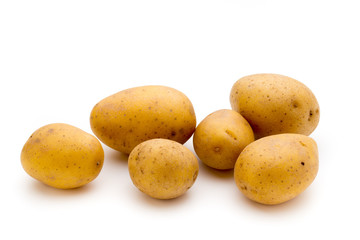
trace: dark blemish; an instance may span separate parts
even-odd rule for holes
[[[79,166],[78,168],[80,169],[82,167]]]
[[[306,164],[304,162],[300,162],[302,163],[300,164],[304,166]]]
[[[282,121],[284,120],[280,120],[280,123],[284,122]]]
[[[234,133],[231,131],[227,129],[226,131],[225,131],[227,135],[228,135],[236,141],[237,139]]]
[[[132,118],[129,118],[129,121],[132,121]]]
[[[143,168],[140,168],[141,174],[144,174],[144,172]]]
[[[171,133],[171,136],[175,136],[176,134],[175,130],[174,132],[173,130]]]
[[[154,133],[155,134],[157,134],[156,130]]]
[[[151,107],[148,107],[149,110],[151,110]]]
[[[121,124],[119,127],[120,128],[122,128]]]
[[[96,165],[99,166],[100,164],[100,162],[96,162]]]
[[[48,133],[53,133],[54,131],[54,129],[52,128],[48,130]]]
[[[298,142],[303,146],[306,147],[306,144],[305,144],[301,141]]]
[[[177,120],[176,116],[174,119],[175,120]]]
[[[65,137],[65,135],[61,135],[64,137]]]
[[[68,164],[66,167],[67,168],[69,168]]]
[[[164,123],[162,120],[161,124],[163,125]]]
[[[170,109],[170,113],[171,112],[174,110]]]
[[[134,131],[131,129],[128,131],[131,133]]]
[[[158,121],[158,118],[155,118],[154,121]]]
[[[182,134],[184,133],[184,129],[182,128],[178,131]]]
[[[195,181],[197,177],[198,173],[198,171],[196,171],[193,176],[193,181]]]
[[[39,137],[38,139],[37,137],[34,141],[35,143],[39,143],[40,141]]]
[[[308,121],[310,121],[313,114],[312,110],[310,110],[309,113]]]

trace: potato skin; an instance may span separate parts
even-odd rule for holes
[[[226,109],[222,109],[212,113],[205,118],[196,128],[193,138],[194,149],[200,160],[205,164],[213,168],[222,170],[233,169],[237,159],[242,150],[249,144],[254,141],[254,134],[248,122],[236,111]]]
[[[284,133],[296,133],[308,135],[317,127],[319,120],[319,105],[313,93],[302,83],[292,78],[277,74],[256,74],[243,77],[234,84],[231,90],[230,97],[230,101],[232,109],[238,112],[249,122],[253,129],[256,139],[270,135]]]
[[[318,151],[316,143],[312,138],[299,134],[279,134],[265,137],[255,141],[247,146],[240,155],[235,165],[234,172],[234,176],[236,184],[239,189],[246,197],[259,203],[271,205],[283,203],[295,197],[304,191],[313,181],[317,175],[319,164],[318,155]]]
[[[134,185],[142,192],[156,199],[170,199],[178,197],[185,193],[194,183],[198,175],[199,167],[197,159],[193,153],[184,146],[174,141],[165,139],[153,139],[144,142],[135,147],[129,156],[128,163],[129,173]]]
[[[104,99],[94,106],[90,118],[90,122],[92,130],[97,137],[104,143],[110,147],[121,152],[129,154],[133,148],[142,142],[150,139],[159,138],[164,138],[173,140],[183,144],[190,138],[195,130],[196,124],[196,118],[193,106],[189,99],[181,92],[172,88],[163,86],[142,86],[121,91]]]
[[[56,123],[41,127],[32,134],[23,147],[21,154],[21,162],[24,169],[30,176],[46,184],[55,188],[65,189],[76,188],[84,185],[90,182],[96,178],[102,169],[104,158],[104,151],[99,141],[94,136],[68,124]]]

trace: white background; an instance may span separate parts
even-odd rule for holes
[[[123,1],[34,0],[30,1],[2,0],[0,4],[0,28],[1,166],[0,239],[251,239],[327,239],[359,239],[359,179],[360,159],[358,154],[359,144],[359,126],[360,34],[360,10],[355,1],[320,1],[241,0],[173,1],[169,0]],[[98,101],[111,94],[130,87],[153,84],[170,86],[184,92],[193,103],[199,123],[205,116],[217,109],[230,108],[229,97],[231,86],[238,78],[255,73],[279,73],[302,81],[313,91],[319,101],[321,114],[319,126],[311,136],[318,142],[320,156],[320,168],[317,178],[305,192],[293,200],[277,206],[264,206],[247,200],[235,186],[232,171],[215,171],[201,164],[198,179],[190,190],[180,198],[167,201],[155,200],[143,194],[133,186],[128,174],[126,157],[105,146],[105,164],[98,178],[83,188],[72,190],[59,190],[48,187],[34,180],[25,173],[20,163],[20,153],[23,145],[32,132],[44,125],[56,122],[68,123],[91,133],[89,122],[90,111]],[[193,151],[191,139],[184,145]]]

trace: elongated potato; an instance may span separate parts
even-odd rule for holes
[[[243,77],[236,82],[231,89],[230,100],[232,109],[240,113],[251,125],[257,139],[269,135],[284,133],[296,133],[308,135],[314,131],[318,124],[320,115],[318,102],[311,90],[302,83],[292,78],[277,74],[256,74]]]
[[[279,134],[265,137],[255,141],[247,146],[240,155],[235,165],[234,172],[235,182],[242,193],[247,197],[259,203],[272,205],[285,202],[295,197],[304,191],[313,181],[317,174],[319,165],[317,144],[312,138],[299,134]]]
[[[181,92],[172,88],[163,86],[145,86],[141,87],[136,87],[121,91],[104,99],[94,106],[90,118],[90,122],[92,130],[97,137],[104,143],[110,147],[121,152],[130,153],[134,147],[146,140],[157,138],[163,138],[173,140],[183,144],[190,138],[195,130],[196,124],[196,118],[193,106],[189,99]]]
[[[90,182],[96,178],[102,169],[104,158],[104,151],[99,141],[94,136],[87,133],[78,128],[67,124],[56,123],[44,126],[35,131],[26,142],[21,153],[21,162],[24,169],[30,176],[52,187],[63,189],[76,188],[84,185]]]

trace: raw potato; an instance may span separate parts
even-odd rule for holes
[[[297,80],[282,75],[274,74],[256,74],[241,78],[233,85],[230,96],[230,100],[232,109],[240,113],[251,125],[257,139],[265,136],[282,133],[296,133],[308,135],[317,127],[319,120],[319,106],[316,98],[309,88]]]
[[[201,161],[211,167],[217,169],[221,169],[221,170],[234,168],[235,163],[242,150],[249,144],[254,141],[254,134],[248,122],[238,113],[232,110],[222,109],[224,110],[219,110],[207,116],[198,126],[195,131],[193,138],[194,149]]]
[[[198,175],[199,167],[197,159],[191,151],[184,146],[174,141],[165,139],[151,139],[140,144],[129,154],[128,164],[130,176],[135,186],[144,193],[154,198],[161,199],[170,199],[178,197],[186,192],[194,183]]]
[[[318,158],[318,152],[316,143],[312,138],[299,134],[280,134],[262,138],[248,145],[239,156],[234,169],[234,175],[236,184],[242,193],[250,199],[263,204],[279,204],[287,201],[295,197],[304,191],[313,181],[317,175],[319,163]]]
[[[44,126],[34,132],[27,141],[24,146],[21,153],[21,162],[24,169],[30,176],[48,185],[56,188],[65,189],[76,188],[84,185],[90,182],[96,178],[102,169],[104,158],[104,151],[99,141],[93,136],[85,132],[78,128],[65,124],[57,123]]]
[[[104,143],[110,147],[124,153],[130,153],[133,148],[142,142],[150,139],[159,138],[164,138],[173,140],[183,144],[190,138],[195,130],[196,124],[196,118],[192,104],[188,98],[182,93],[175,89],[163,86],[144,86],[142,87],[137,87],[125,90],[108,97],[96,104],[91,113],[90,121],[92,130],[97,137]]]

